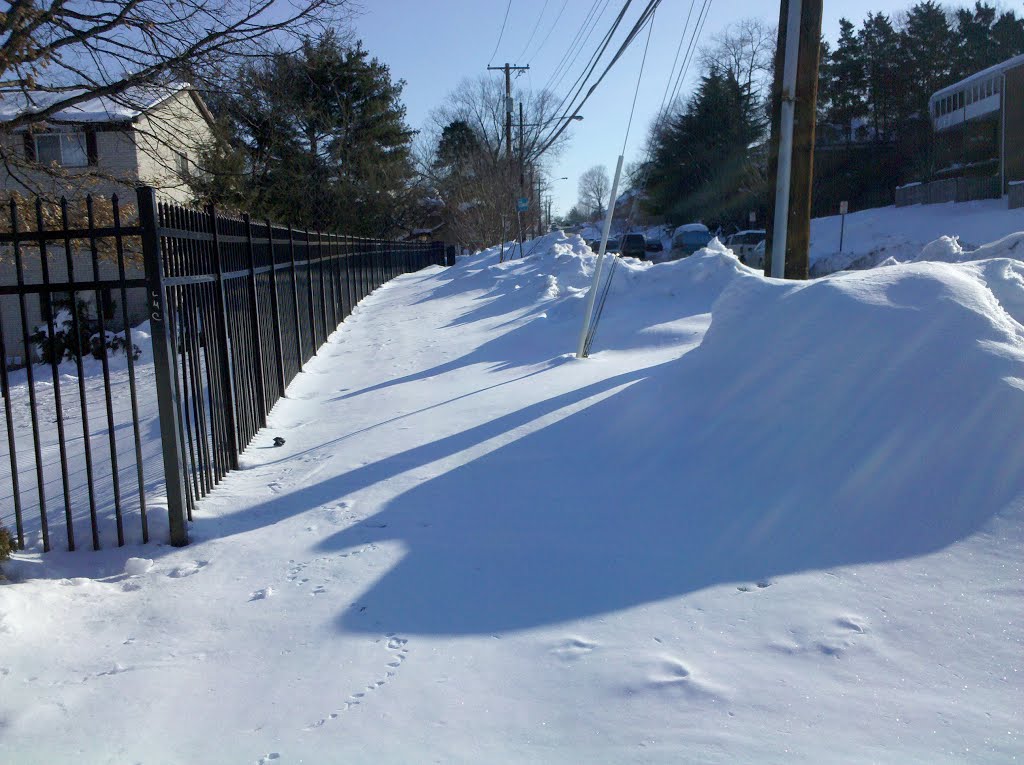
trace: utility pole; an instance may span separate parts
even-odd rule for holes
[[[506,115],[505,126],[506,159],[510,196],[513,188],[512,163],[514,154],[512,140],[512,118],[514,106],[511,89],[511,71],[527,71],[530,66],[514,66],[507,63],[500,67],[488,66],[486,70],[493,70],[504,71],[505,79],[505,111]],[[515,198],[512,198],[512,208],[519,223],[520,234],[519,239],[521,249],[522,238],[521,227],[521,215],[518,211]],[[520,176],[520,186],[522,186],[522,170]]]
[[[529,66],[515,66],[505,63],[503,67],[488,66],[487,69],[492,70],[504,71],[505,79],[505,86],[506,102],[505,106],[506,118],[505,128],[506,148],[507,155],[511,158],[512,152],[512,125],[513,103],[511,89],[511,71],[525,71],[529,69]]]
[[[781,0],[778,44],[775,61],[775,79],[773,85],[772,137],[768,176],[775,179],[775,193],[769,197],[767,224],[765,273],[778,278],[807,279],[809,268],[809,244],[817,90],[823,0]]]

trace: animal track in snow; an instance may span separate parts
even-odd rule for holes
[[[590,653],[597,647],[597,643],[581,638],[575,637],[571,637],[560,641],[551,648],[549,652],[556,657],[566,662],[575,661]]]
[[[724,698],[726,691],[703,677],[680,659],[667,654],[656,655],[653,667],[644,673],[647,679],[625,688],[625,693],[630,696],[640,694],[659,694],[682,695],[695,700]]]
[[[384,636],[388,640],[385,644],[386,649],[391,652],[392,661],[387,662],[383,677],[379,677],[372,681],[361,690],[353,692],[343,704],[341,708],[307,726],[302,730],[309,731],[319,729],[332,720],[339,718],[341,713],[352,709],[360,705],[367,698],[367,694],[384,687],[391,678],[395,677],[397,670],[407,658],[409,652],[407,639],[396,636],[395,633],[389,633]]]

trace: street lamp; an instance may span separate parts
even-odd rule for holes
[[[520,127],[538,127],[561,121],[566,118],[558,117],[539,123],[529,123],[521,124]],[[581,121],[584,119],[583,115],[574,115],[569,117],[567,121]]]

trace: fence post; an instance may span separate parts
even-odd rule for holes
[[[139,187],[137,196],[149,310],[162,449],[166,485],[171,545],[183,546],[189,543],[186,516],[186,502],[184,469],[181,463],[182,444],[178,416],[179,397],[177,376],[172,371],[172,361],[174,357],[173,328],[168,328],[165,321],[167,304],[163,265],[158,228],[155,192],[152,187]]]
[[[265,222],[267,233],[270,265],[271,285],[271,309],[273,317],[273,323],[274,341],[278,367],[278,380],[280,387],[280,397],[284,397],[287,383],[284,361],[283,343],[281,333],[281,320],[278,295],[277,272],[277,265],[274,246],[274,237],[272,225],[268,217]]]
[[[259,299],[256,270],[255,251],[253,240],[252,223],[249,215],[245,214],[243,218],[246,230],[246,235],[249,297],[251,305],[251,330],[253,337],[255,383],[258,397],[258,410],[260,427],[266,427],[267,405],[267,399],[264,381],[263,343],[262,343]]]
[[[232,354],[229,348],[229,326],[226,290],[223,275],[223,267],[215,206],[211,204],[207,208],[206,212],[209,218],[212,241],[212,253],[216,279],[216,291],[215,295],[216,311],[217,350],[220,355],[220,363],[224,371],[223,387],[224,403],[224,414],[230,437],[229,469],[233,470],[238,468],[238,456],[241,450],[239,429],[236,418],[237,404],[234,370],[232,363]]]

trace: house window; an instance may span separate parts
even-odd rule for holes
[[[189,178],[189,161],[187,153],[175,152],[175,169],[178,176],[182,178]]]
[[[86,137],[84,133],[50,133],[35,136],[36,157],[38,162],[47,165],[54,163],[67,167],[84,167],[88,165],[88,155],[86,143]]]

